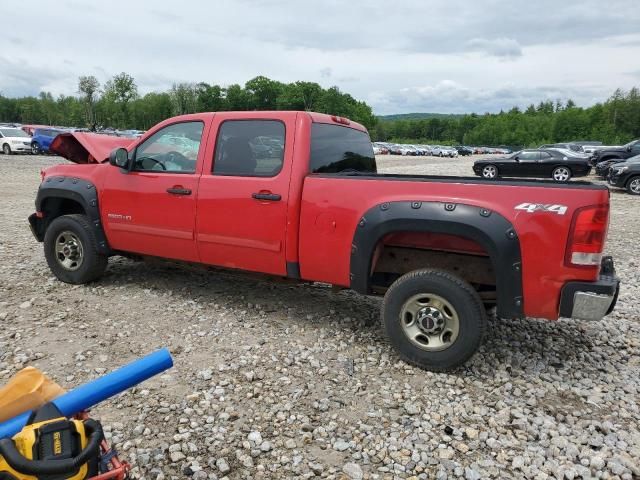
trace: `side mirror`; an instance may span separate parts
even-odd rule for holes
[[[630,152],[632,150],[632,146],[629,146],[625,149]]]
[[[110,153],[109,159],[109,163],[114,166],[124,169],[128,169],[129,161],[128,155],[128,151],[124,148],[117,148]]]
[[[515,161],[519,161],[519,156],[515,156],[514,159]]]

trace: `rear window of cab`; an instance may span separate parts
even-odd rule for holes
[[[375,174],[377,170],[374,152],[369,135],[365,132],[348,127],[321,123],[312,123],[311,132],[310,173],[346,173],[351,172]]]

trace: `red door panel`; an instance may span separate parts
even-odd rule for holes
[[[123,173],[117,168],[112,168],[109,172],[100,201],[103,212],[104,225],[111,248],[136,253],[190,261],[198,261],[197,250],[195,242],[195,216],[198,176],[194,174],[180,174],[140,172]],[[171,194],[166,190],[177,187],[191,190],[191,195],[179,195]]]
[[[197,205],[198,216],[196,234],[200,258],[203,263],[286,276],[285,242],[287,227],[287,211],[291,170],[295,116],[282,115],[277,122],[265,112],[248,112],[245,119],[237,121],[237,114],[233,120],[222,113],[216,114],[210,138],[217,138],[207,151],[209,163],[205,165],[200,181]],[[262,120],[271,122],[265,129],[263,135],[256,136],[260,131],[260,123],[254,124],[258,130],[250,129],[248,122]],[[273,140],[281,130],[285,137],[282,146]],[[282,158],[282,167],[278,170],[271,157]],[[226,149],[234,152],[229,159],[223,153]],[[258,172],[250,177],[243,169]],[[236,121],[245,124],[233,126],[227,124]],[[219,170],[212,170],[217,160]]]

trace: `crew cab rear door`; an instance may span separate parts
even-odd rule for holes
[[[103,223],[112,249],[187,261],[198,261],[195,233],[196,202],[199,176],[204,155],[206,134],[212,114],[182,118],[169,123],[162,124],[129,152],[133,167],[128,171],[114,167],[109,169],[103,186],[100,201]]]
[[[197,204],[197,241],[201,262],[214,265],[286,276],[285,242],[287,227],[287,208],[292,161],[296,114],[292,112],[283,112],[276,115],[268,112],[249,112],[241,114],[235,113],[216,113],[213,123],[205,162],[200,183]]]

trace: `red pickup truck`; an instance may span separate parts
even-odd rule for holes
[[[344,118],[312,112],[206,112],[167,119],[134,141],[85,133],[70,133],[57,136],[50,149],[80,165],[59,165],[44,170],[36,201],[36,212],[28,218],[35,237],[42,242],[50,270],[63,282],[79,284],[96,280],[105,270],[109,255],[132,254],[161,257],[331,284],[365,294],[383,295],[382,320],[385,333],[404,360],[430,370],[447,370],[463,364],[478,349],[486,327],[486,308],[496,306],[498,317],[580,318],[599,321],[614,308],[619,286],[611,257],[602,257],[609,223],[609,193],[605,186],[576,182],[561,184],[545,181],[490,181],[474,178],[378,174],[370,140],[365,127]]]

